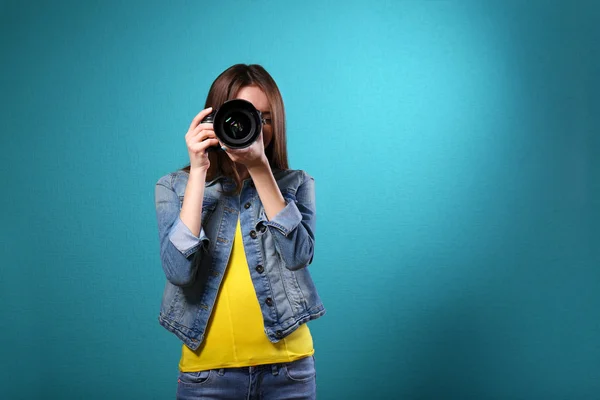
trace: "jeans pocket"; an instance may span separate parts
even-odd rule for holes
[[[178,382],[184,384],[197,385],[206,383],[211,378],[213,370],[201,370],[203,371],[184,372],[179,371]]]
[[[293,381],[300,382],[306,382],[316,378],[316,373],[314,361],[314,358],[310,356],[307,356],[289,363],[286,363],[284,367],[285,374],[287,378]]]

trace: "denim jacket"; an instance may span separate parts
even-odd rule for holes
[[[246,258],[264,322],[264,331],[270,341],[276,343],[297,329],[301,324],[324,315],[325,310],[307,267],[312,263],[314,253],[316,212],[314,178],[304,171],[273,168],[273,174],[286,203],[286,207],[269,221],[251,178],[244,180],[240,195],[227,195],[222,192],[232,189],[235,184],[231,178],[220,175],[206,182],[201,215],[201,230],[197,238],[182,221],[179,216],[189,174],[181,169],[161,177],[155,185],[155,201],[160,247],[160,257],[166,280],[158,320],[160,324],[179,338],[192,350],[196,350],[202,343],[231,252],[238,218],[240,222]]]

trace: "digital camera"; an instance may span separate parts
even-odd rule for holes
[[[261,112],[255,108],[251,102],[241,99],[233,99],[223,103],[221,107],[213,111],[202,120],[201,123],[213,123],[213,129],[217,137],[223,144],[229,148],[235,148],[239,149],[249,147],[258,137],[265,122]]]

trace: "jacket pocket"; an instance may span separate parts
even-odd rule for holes
[[[208,196],[204,196],[203,199],[202,210],[201,221],[203,227],[205,222],[210,216],[216,208],[218,204],[218,200],[212,197]],[[184,198],[183,194],[179,196],[180,204],[180,210],[182,207]]]
[[[167,281],[164,288],[163,297],[161,305],[161,313],[168,318],[172,320],[179,320],[182,311],[181,308],[181,288],[172,284]]]

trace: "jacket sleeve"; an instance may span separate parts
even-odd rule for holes
[[[287,205],[273,218],[265,222],[274,238],[276,249],[288,269],[297,270],[306,267],[312,263],[314,254],[316,218],[315,185],[314,178],[305,173],[303,182],[294,193],[287,193],[284,197]]]
[[[155,203],[160,249],[160,256],[163,270],[168,280],[176,286],[188,286],[193,283],[200,260],[198,258],[203,256],[208,250],[210,240],[202,227],[198,238],[193,234],[180,218],[180,201],[167,179],[162,178],[155,184]]]

